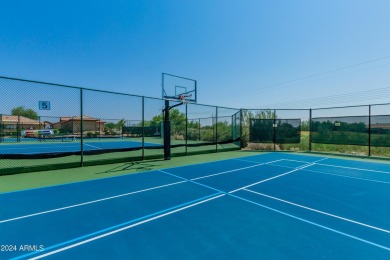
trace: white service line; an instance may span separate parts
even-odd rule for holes
[[[246,191],[275,200],[298,207],[308,210],[325,215],[339,219],[356,224],[363,226],[380,231],[387,233],[390,233],[390,231],[385,229],[370,225],[360,222],[346,218],[329,213],[311,208],[285,200],[268,195],[262,193],[247,189],[243,189]]]
[[[154,187],[136,191],[128,193],[118,195],[104,198],[100,199],[72,205],[64,207],[54,209],[46,211],[39,212],[10,219],[0,220],[0,224],[13,221],[31,217],[50,213],[54,212],[68,209],[82,206],[95,203],[113,199],[117,198],[131,195],[148,191],[166,187],[175,185],[180,184],[185,182],[187,181],[180,181],[178,182],[172,183],[164,185]]]

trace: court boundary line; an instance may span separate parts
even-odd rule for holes
[[[262,196],[275,200],[288,204],[301,208],[308,210],[325,215],[332,217],[359,225],[369,228],[387,233],[390,233],[390,230],[388,230],[374,226],[357,221],[350,219],[319,210],[302,205],[289,201],[285,200],[275,197],[262,193],[255,191],[247,189],[243,189],[243,190]]]

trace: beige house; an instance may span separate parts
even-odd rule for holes
[[[10,131],[18,129],[18,124],[20,130],[36,130],[40,129],[40,122],[37,120],[31,119],[23,116],[7,115],[1,115],[0,117],[0,121],[5,131],[10,130]]]
[[[70,133],[80,133],[81,131],[81,117],[77,116],[75,117],[61,117],[59,122],[53,124],[52,126],[54,129],[58,129]],[[84,115],[82,119],[83,121],[83,128],[84,132],[92,131],[97,132],[103,131],[104,129],[105,122],[98,119],[94,118]]]

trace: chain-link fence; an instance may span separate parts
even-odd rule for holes
[[[0,174],[14,173],[48,169],[52,169],[157,158],[164,158],[163,112],[165,100],[140,96],[32,81],[0,77],[0,96],[2,101],[0,105]],[[236,115],[240,110],[193,104],[183,104],[170,111],[171,131],[171,148],[173,156],[240,149],[240,132],[232,129],[240,128]]]
[[[242,140],[244,147],[251,150],[274,150],[297,151],[309,151],[309,139],[310,109],[253,109],[251,110],[244,110],[243,113],[242,130],[243,128]]]
[[[156,158],[164,158],[164,116],[165,100],[127,94],[25,80],[0,77],[0,170],[0,174],[14,173],[47,169],[51,169]],[[386,104],[310,109],[238,109],[189,103],[174,107],[170,112],[170,146],[172,156],[235,150],[242,148],[252,150],[309,151],[373,156],[390,157],[390,104]],[[170,100],[171,107],[178,104]]]
[[[353,106],[309,109],[290,109],[277,110],[273,109],[247,110],[243,110],[244,118],[242,123],[243,131],[242,142],[247,149],[256,150],[277,150],[300,151],[307,151],[367,156],[390,157],[390,104],[378,104],[374,105]]]

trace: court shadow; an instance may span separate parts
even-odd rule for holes
[[[161,165],[159,162],[165,161],[162,159],[157,159],[155,160],[146,161],[134,162],[124,163],[124,164],[114,167],[111,169],[102,172],[94,173],[97,174],[114,173],[126,171],[131,172],[139,172],[152,170]]]

